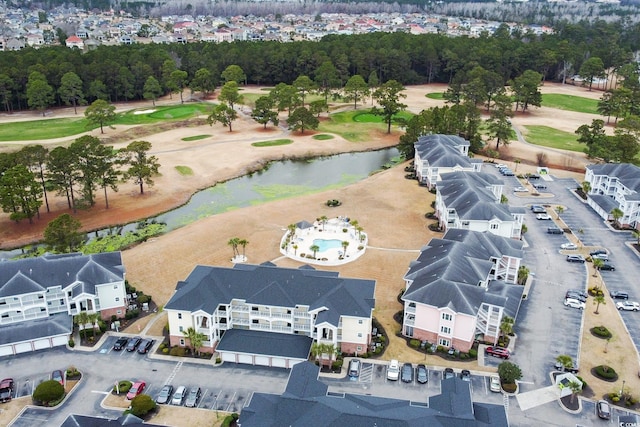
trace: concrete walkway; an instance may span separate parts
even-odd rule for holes
[[[557,386],[554,385],[515,395],[521,410],[525,411],[532,408],[549,403],[559,398],[559,394]]]

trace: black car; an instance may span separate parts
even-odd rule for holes
[[[444,380],[445,379],[455,378],[455,374],[452,368],[445,368],[443,376],[444,376]]]
[[[592,251],[588,254],[591,256],[598,255],[605,255],[609,253],[605,250],[603,249],[597,249]]]
[[[423,364],[419,364],[417,367],[417,382],[421,384],[426,384],[428,381],[428,372],[426,366]]]
[[[615,267],[611,264],[607,263],[604,263],[603,265],[599,267],[599,270],[604,271],[615,271]]]
[[[119,337],[113,347],[113,350],[118,351],[120,351],[127,346],[129,340],[125,337]]]
[[[401,376],[401,381],[407,383],[409,383],[413,382],[413,367],[411,363],[406,363],[402,365]]]
[[[142,340],[141,337],[133,337],[135,338],[131,338],[126,346],[126,351],[131,352],[135,351],[139,345]]]
[[[611,419],[611,408],[608,402],[604,400],[599,400],[596,405],[597,413],[598,417],[601,419],[607,420]]]
[[[150,339],[143,339],[139,344],[137,349],[138,353],[142,354],[146,354],[150,349],[153,345],[154,341]]]
[[[529,174],[527,177],[528,180],[536,180],[540,178],[540,176],[536,174]]]
[[[622,299],[627,300],[629,297],[628,293],[624,291],[610,291],[610,294],[611,298],[616,299]]]
[[[471,380],[471,374],[469,370],[463,369],[460,374],[460,379],[462,379],[464,381],[470,382]]]
[[[157,398],[156,399],[156,403],[161,404],[168,404],[172,396],[173,392],[173,386],[171,385],[165,385],[161,390]]]
[[[570,289],[566,292],[568,293],[572,293],[580,295],[585,298],[589,297],[588,296],[588,294],[586,291],[578,289]]]
[[[547,229],[547,233],[550,234],[563,234],[564,232],[561,228],[557,227],[548,227]]]

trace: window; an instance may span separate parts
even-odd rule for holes
[[[253,319],[252,322],[254,324],[258,324],[259,322],[259,320],[257,319]]]
[[[116,284],[115,286],[114,284],[114,289],[118,289],[119,286]]]
[[[358,333],[358,337],[361,338],[362,337],[362,333]]]
[[[185,341],[184,339],[180,339],[179,344],[181,346],[185,346]]]
[[[182,319],[182,313],[178,313],[178,319]]]
[[[116,302],[119,302],[120,300],[119,296],[118,298],[117,296],[115,299]]]
[[[363,320],[361,318],[358,322],[359,324],[363,324]]]
[[[356,349],[358,351],[362,351],[362,346],[357,346]]]
[[[447,321],[451,321],[452,319],[452,315],[448,313],[442,313],[442,319]]]
[[[252,311],[257,311],[260,309],[256,306],[253,306],[252,309]]]
[[[184,328],[183,330],[183,326],[179,326],[179,332],[183,332]]]
[[[438,342],[438,345],[445,347],[449,347],[450,345],[450,341],[446,339],[440,338]]]
[[[122,311],[121,310],[117,310],[116,314],[120,315],[121,313],[122,315]]]
[[[441,333],[450,334],[451,332],[451,327],[441,326],[440,331]]]
[[[493,230],[497,230],[499,227],[499,225],[497,224],[491,224],[490,229]]]

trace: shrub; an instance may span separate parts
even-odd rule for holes
[[[167,347],[167,344],[164,342],[162,342],[158,347],[158,349],[162,351],[163,350]]]
[[[443,346],[439,345],[438,344],[436,351],[440,353],[440,352],[444,352],[445,350],[445,348]]]
[[[138,303],[142,304],[147,303],[149,303],[151,300],[152,299],[150,295],[145,295],[138,296]]]
[[[332,370],[339,370],[342,368],[343,362],[342,360],[337,360],[333,362],[332,363]]]
[[[595,368],[595,374],[601,378],[610,380],[615,379],[618,377],[618,376],[614,369],[607,365],[600,365]]]
[[[39,384],[36,388],[33,394],[33,398],[35,401],[42,402],[43,406],[48,406],[51,402],[59,400],[64,396],[65,391],[64,386],[55,380],[48,380]]]
[[[107,324],[102,320],[98,320],[98,323],[99,329],[102,333],[106,332],[107,328]]]
[[[72,379],[77,379],[81,377],[81,375],[79,371],[75,367],[71,366],[66,371],[66,378],[71,380]]]
[[[219,357],[217,357],[216,360],[216,364],[218,364],[222,363],[222,359]]]
[[[115,393],[123,394],[125,394],[129,391],[132,386],[132,382],[127,380],[122,380],[118,382],[118,387],[114,386],[112,390],[114,394]]]
[[[514,384],[516,380],[522,379],[522,374],[521,370],[518,365],[508,361],[504,361],[498,365],[498,374],[503,383],[510,384]]]
[[[169,354],[169,348],[166,347],[161,350],[163,354]]]
[[[386,342],[386,338],[384,335],[378,338],[378,339],[381,343],[385,343]]]
[[[148,395],[144,394],[140,394],[134,398],[131,402],[131,406],[130,410],[131,414],[139,417],[143,417],[148,413],[156,408],[156,404],[154,400]]]
[[[576,375],[576,378],[582,382],[583,386],[582,388],[583,390],[587,388],[588,385],[586,381],[581,377]]]
[[[232,413],[232,414],[226,417],[225,418],[222,423],[221,426],[222,427],[230,427],[233,425],[235,425],[235,423],[239,417],[240,416],[236,413]]]
[[[469,356],[472,358],[477,358],[477,349],[471,348],[469,351]]]
[[[349,230],[347,228],[343,228],[342,231],[344,233],[345,233]]]
[[[416,339],[411,339],[409,343],[410,346],[414,348],[418,348],[420,344],[420,341]]]
[[[592,334],[596,335],[597,336],[605,338],[610,338],[612,337],[612,333],[604,326],[596,326],[591,329]]]
[[[73,338],[70,338],[68,342],[69,347],[73,348],[75,346],[75,342]]]
[[[111,318],[111,322],[114,322],[118,320],[116,319],[118,319],[116,315],[112,315]]]
[[[175,356],[184,357],[186,353],[186,349],[184,347],[174,346],[175,347],[171,348],[170,353],[171,356]]]

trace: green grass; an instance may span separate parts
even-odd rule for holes
[[[184,176],[193,175],[193,170],[190,168],[186,166],[182,166],[178,165],[179,166],[175,166],[175,168],[180,174]]]
[[[357,121],[355,117],[362,116],[366,121],[369,116],[373,116],[366,110],[353,110],[332,114],[326,122],[321,122],[318,130],[321,132],[336,134],[351,142],[362,142],[371,139],[371,133],[375,131],[382,132],[386,132],[386,124],[381,121],[375,122],[371,122]],[[411,117],[411,113],[403,112],[397,116],[404,118]]]
[[[207,134],[202,134],[204,135],[199,135],[188,137],[182,138],[181,140],[186,142],[199,140],[208,138],[212,136],[213,135]]]
[[[267,147],[274,146],[287,145],[293,143],[293,140],[289,139],[279,139],[275,140],[272,140],[256,142],[251,144],[252,146],[259,147]]]
[[[205,114],[209,114],[211,108],[211,104],[199,103],[184,104],[143,109],[138,109],[125,112],[118,115],[114,124],[126,125],[151,124],[167,120],[183,120]],[[134,114],[138,111],[155,110],[154,112],[145,114]]]
[[[573,133],[563,131],[546,126],[528,125],[524,127],[528,130],[526,131],[525,138],[529,143],[546,147],[566,150],[584,153],[585,146],[577,142],[577,135]]]
[[[383,117],[366,112],[361,113],[357,114],[353,117],[354,122],[365,123],[383,123]],[[399,118],[409,121],[413,115],[412,113],[406,111],[402,111],[394,116],[394,119]]]
[[[559,109],[563,110],[594,114],[599,114],[597,110],[598,100],[594,99],[570,95],[556,94],[542,94],[542,106],[546,107]]]
[[[444,98],[444,93],[442,92],[433,92],[425,95],[428,98],[436,100],[443,100]]]
[[[317,134],[319,135],[314,135],[312,138],[316,140],[327,140],[334,139],[334,137],[333,135],[325,134]]]

